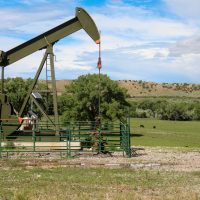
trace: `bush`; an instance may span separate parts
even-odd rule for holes
[[[134,99],[134,101],[131,101],[130,106],[131,104],[130,111],[130,116],[132,117],[145,118],[155,118],[165,120],[180,120],[184,121],[189,120],[200,120],[200,101],[198,100],[189,100],[183,99],[179,100],[169,99],[146,99],[138,100]]]

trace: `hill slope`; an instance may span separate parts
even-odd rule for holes
[[[133,97],[139,97],[154,96],[158,96],[176,97],[174,96],[181,97],[200,97],[200,84],[194,84],[180,83],[182,84],[175,83],[169,84],[171,83],[158,83],[152,82],[136,81],[128,80],[124,80],[122,81],[118,81],[119,85],[122,87],[127,89],[130,96]]]
[[[132,97],[143,97],[156,96],[160,97],[164,96],[169,97],[189,97],[200,98],[200,84],[195,84],[179,83],[163,83],[147,82],[143,81],[127,80],[120,80],[118,81],[117,81],[120,87],[126,88],[128,90],[128,94]],[[58,80],[56,81],[58,94],[59,95],[64,91],[64,87],[65,85],[69,85],[72,81],[73,80]]]

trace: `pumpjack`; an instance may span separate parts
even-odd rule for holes
[[[1,80],[0,106],[0,123],[5,125],[1,125],[1,131],[9,130],[8,136],[12,131],[17,130],[21,125],[23,120],[22,120],[25,115],[25,109],[30,99],[36,104],[46,119],[50,122],[54,124],[56,130],[59,129],[58,125],[59,121],[57,103],[57,97],[55,77],[54,63],[54,59],[53,46],[61,39],[81,29],[84,29],[88,35],[92,38],[92,40],[98,44],[100,44],[100,35],[95,23],[88,13],[84,9],[80,8],[76,8],[76,13],[75,17],[70,20],[65,22],[42,34],[20,45],[13,48],[6,52],[0,51]],[[45,53],[43,58],[36,73],[32,84],[29,89],[22,105],[19,110],[15,109],[12,104],[7,97],[4,90],[4,71],[7,66],[12,64],[25,57],[37,51],[45,48]],[[50,62],[50,67],[52,83],[53,104],[55,119],[53,122],[50,118],[41,107],[38,103],[34,95],[33,96],[33,91],[37,82],[41,72],[48,58],[49,58]],[[8,123],[11,119],[18,123]]]

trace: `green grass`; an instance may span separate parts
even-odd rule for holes
[[[200,146],[200,122],[196,121],[168,121],[152,119],[142,119],[134,118],[132,119],[131,120],[131,131],[134,135],[132,138],[132,145],[151,146],[158,146],[179,147],[184,147],[199,148]],[[144,125],[144,128],[141,128],[140,125]],[[153,126],[157,126],[154,129]]]
[[[126,200],[131,199],[148,199],[197,199],[200,194],[198,189],[200,184],[200,172],[191,173],[181,172],[153,171],[125,169],[110,169],[98,168],[94,169],[88,168],[57,168],[49,169],[35,168],[31,169],[23,168],[13,168],[8,170],[4,169],[0,169],[0,199],[30,200],[58,200],[56,199],[63,200],[68,199],[72,200],[79,199],[77,200],[94,199],[122,199]]]

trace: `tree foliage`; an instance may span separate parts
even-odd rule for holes
[[[199,120],[200,118],[200,101],[198,100],[192,100],[188,101],[183,98],[184,99],[176,100],[178,101],[173,101],[169,99],[148,99],[136,101],[137,100],[133,101],[130,102],[131,106],[131,116],[133,117],[148,118],[155,118],[165,120],[178,120],[182,121],[193,120]]]
[[[26,79],[26,80],[19,77],[15,77],[17,78],[9,78],[5,79],[5,92],[8,97],[10,101],[13,105],[16,110],[18,110],[21,106],[27,93],[29,87],[32,81],[31,79]]]
[[[16,111],[19,111],[23,103],[24,99],[26,96],[30,86],[31,85],[33,80],[31,78],[27,79],[24,79],[20,77],[15,77],[17,78],[9,78],[5,79],[4,84],[4,89],[6,94]],[[36,86],[36,89],[40,90],[41,89],[45,89],[45,88],[44,84],[40,83],[39,82]],[[29,105],[28,104],[27,109],[29,109]]]
[[[117,119],[122,120],[125,115],[125,107],[129,105],[127,101],[126,102],[127,93],[125,89],[120,88],[116,82],[111,80],[108,76],[104,75],[100,75],[100,80],[98,74],[89,74],[81,76],[71,84],[65,87],[65,92],[61,95],[60,102],[60,110],[62,113],[62,119],[64,122],[73,120],[82,121],[88,120],[89,121],[94,121],[98,117],[99,111],[99,93],[100,95],[100,108],[101,118],[105,120],[113,120]]]

